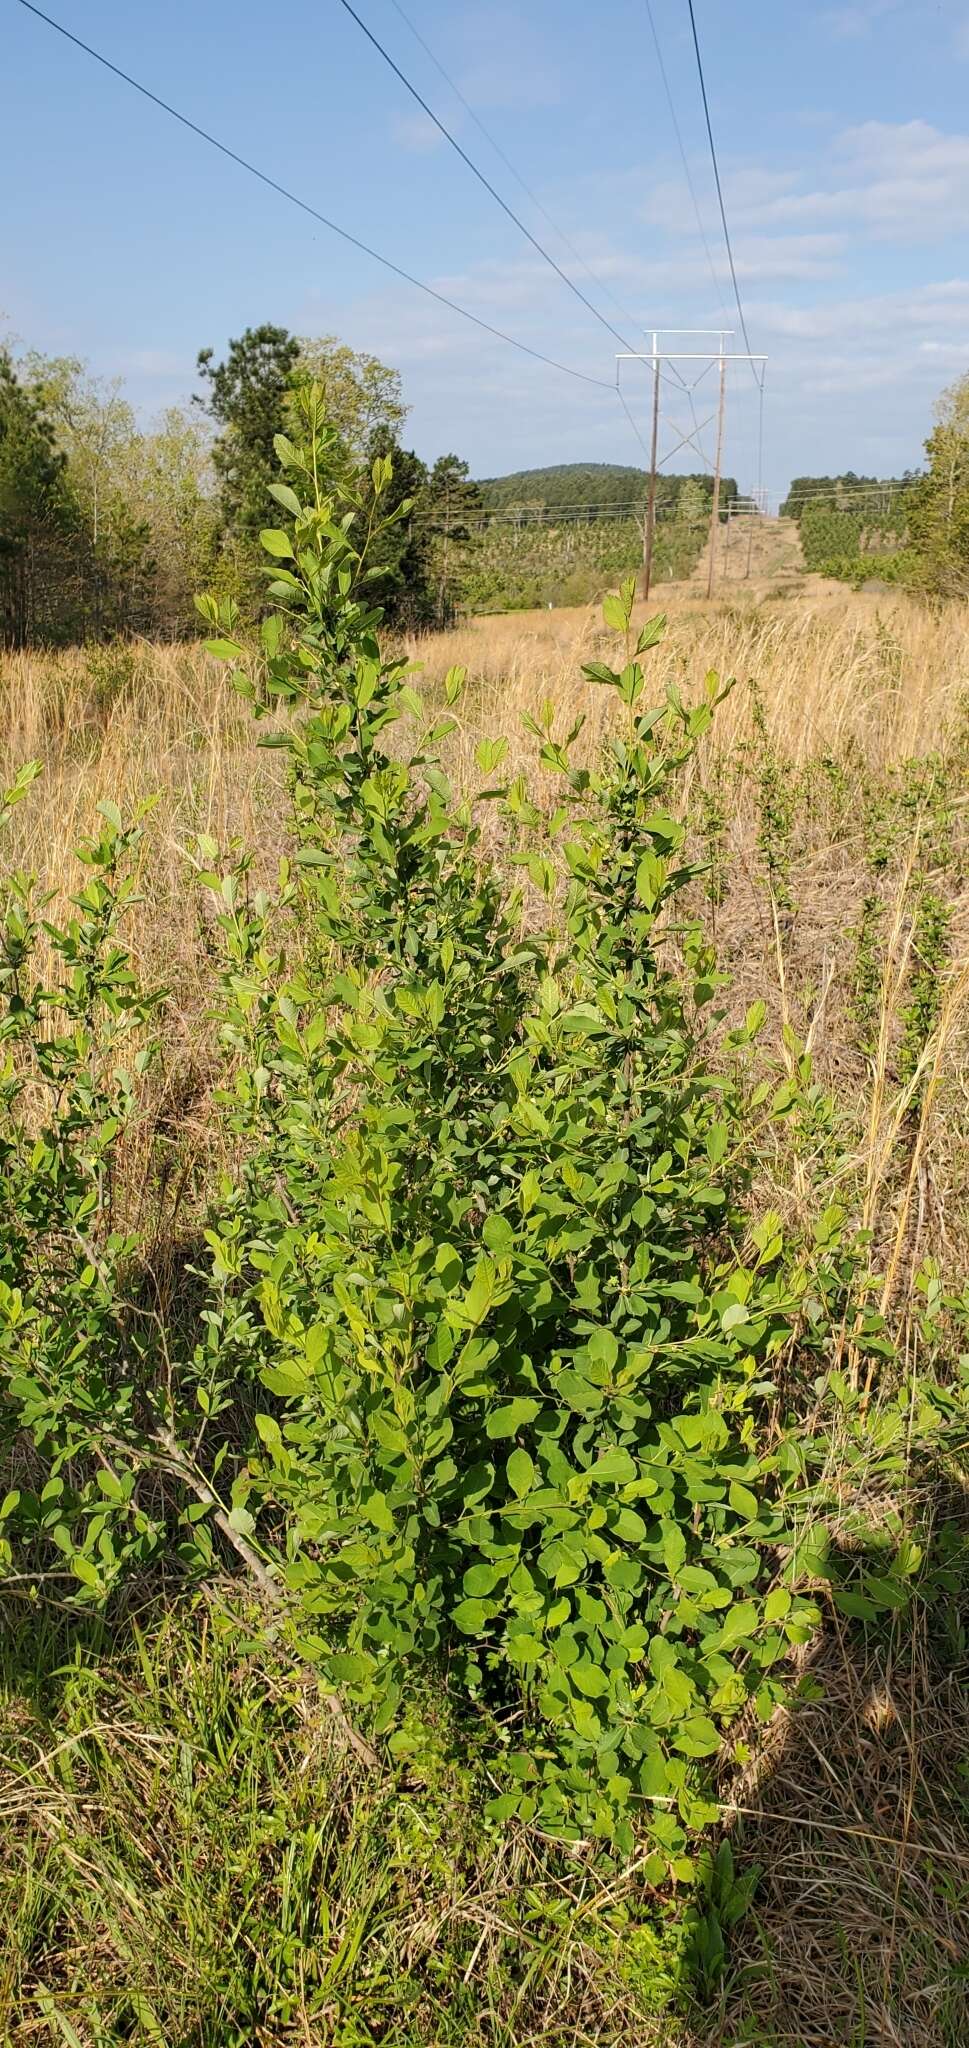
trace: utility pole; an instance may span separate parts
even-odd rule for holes
[[[624,351],[616,357],[616,389],[628,415],[629,409],[622,397],[620,370],[623,362],[649,364],[653,374],[651,443],[648,451],[650,464],[642,534],[644,596],[650,596],[654,556],[658,474],[681,449],[691,448],[700,458],[709,474],[709,459],[700,437],[716,419],[716,452],[713,506],[709,542],[708,595],[712,594],[717,547],[722,476],[727,363],[744,362],[751,367],[762,395],[765,355],[726,349],[733,330],[683,329],[652,332],[652,348],[647,352]],[[680,386],[675,403],[689,405],[692,426],[686,427],[667,420],[678,438],[660,455],[663,407],[660,393],[665,364],[671,372],[668,381]],[[707,418],[698,421],[694,396],[715,364],[719,365],[719,396]],[[666,336],[687,337],[702,344],[716,338],[717,347],[682,347],[682,340],[669,347]],[[645,453],[647,446],[635,428]]]
[[[643,596],[645,601],[649,600],[651,584],[655,528],[655,512],[660,401],[660,361],[657,349],[658,336],[654,331],[653,338],[654,375],[650,467],[644,527],[643,579]]]
[[[714,583],[716,544],[718,539],[723,437],[726,387],[726,359],[721,341],[719,361],[719,391],[713,496],[708,557],[707,598],[711,599]]]

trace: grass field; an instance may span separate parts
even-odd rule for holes
[[[969,1662],[965,1586],[965,1460],[881,1482],[876,1399],[863,1442],[845,1440],[843,1545],[851,1556],[860,1499],[888,1537],[918,1528],[926,1560],[912,1607],[868,1627],[833,1611],[803,1659],[814,1697],[755,1736],[723,1776],[724,1828],[738,1874],[758,1870],[750,1908],[732,1929],[727,1902],[712,1898],[728,1937],[723,1966],[690,1962],[690,1918],[711,1899],[650,1895],[633,1867],[618,1873],[482,1821],[479,1762],[438,1705],[413,1756],[376,1785],[336,1749],[292,1670],[253,1648],[234,1591],[187,1608],[168,1585],[134,1588],[107,1633],[7,1597],[0,1723],[0,2038],[15,2044],[366,2048],[559,2048],[593,2041],[656,2048],[956,2047],[969,2037]],[[707,875],[690,886],[728,976],[727,1014],[765,999],[764,1073],[800,1075],[800,1117],[763,1135],[757,1199],[797,1227],[837,1196],[871,1235],[879,1301],[918,1358],[912,1279],[928,1256],[960,1287],[969,1273],[969,610],[818,587],[802,595],[706,604],[676,591],[654,674],[694,698],[708,668],[738,679],[680,792]],[[36,870],[57,902],[77,885],[71,851],[108,797],[127,809],[148,798],[141,898],[128,932],[141,975],[166,987],[163,1051],[126,1164],[126,1201],[172,1291],[231,1147],[213,1102],[211,934],[190,880],[196,834],[253,848],[255,874],[271,878],[284,842],[279,755],[257,748],[249,715],[201,648],[134,645],[0,659],[0,786],[31,757],[46,771],[10,825],[11,862]],[[454,661],[470,675],[448,761],[458,787],[474,786],[477,742],[508,733],[512,768],[531,769],[534,747],[520,723],[551,699],[559,727],[586,716],[580,747],[593,759],[609,703],[580,673],[606,646],[596,613],[559,611],[477,621],[413,647],[431,697]]]

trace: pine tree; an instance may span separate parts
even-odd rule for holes
[[[470,479],[468,463],[452,453],[438,458],[431,471],[426,491],[427,525],[436,542],[435,555],[436,623],[440,629],[449,623],[454,613],[454,587],[457,573],[465,565],[475,521],[483,509],[482,493],[478,485]]]

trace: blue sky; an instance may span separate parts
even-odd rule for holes
[[[145,418],[193,390],[195,353],[267,318],[304,334],[332,332],[400,367],[411,409],[409,437],[425,457],[454,448],[479,475],[550,460],[643,460],[614,392],[592,388],[530,362],[386,275],[140,99],[10,0],[3,0],[4,98],[0,162],[8,202],[0,229],[0,317],[24,345],[85,356],[100,375],[121,375]],[[695,0],[750,345],[769,354],[764,479],[775,493],[799,470],[893,471],[918,462],[935,394],[969,365],[969,0],[862,0],[842,6],[783,0]],[[275,12],[253,0],[174,0],[152,9],[111,0],[47,0],[49,12],[234,147],[420,277],[533,346],[610,383],[618,344],[575,300],[439,138],[336,0],[293,0]],[[602,312],[636,344],[640,328],[724,325],[731,294],[710,171],[685,0],[652,3],[714,266],[711,278],[662,90],[644,0],[529,0],[525,5],[403,0],[414,23],[559,226],[626,310],[601,297]],[[391,0],[359,0],[359,11],[488,175],[591,298],[596,289],[513,181],[410,33]],[[756,392],[741,365],[730,379],[726,465],[749,488],[756,479]],[[646,376],[632,365],[623,374],[628,399],[645,432]],[[689,419],[671,390],[665,446]]]

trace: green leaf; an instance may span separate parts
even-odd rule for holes
[[[727,1125],[723,1123],[717,1123],[709,1128],[706,1138],[706,1152],[711,1165],[716,1166],[723,1157],[727,1149],[729,1135]]]
[[[601,1410],[605,1399],[603,1390],[584,1379],[577,1373],[567,1368],[559,1373],[553,1384],[555,1394],[565,1401],[568,1406],[580,1414],[593,1414]]]
[[[524,1449],[518,1447],[508,1459],[506,1466],[506,1476],[512,1492],[520,1499],[524,1498],[532,1488],[535,1480],[535,1469],[532,1459]]]
[[[484,1810],[487,1816],[503,1824],[517,1815],[520,1796],[519,1792],[509,1792],[487,1800]]]
[[[454,1624],[462,1633],[473,1636],[481,1632],[492,1617],[493,1609],[481,1599],[464,1599],[454,1609],[451,1618]]]
[[[393,1515],[385,1495],[376,1489],[361,1494],[360,1511],[373,1526],[386,1533],[392,1533],[396,1527]]]
[[[237,642],[224,638],[206,640],[203,644],[206,652],[215,658],[224,661],[236,661],[242,659],[244,650]]]
[[[280,559],[293,559],[293,549],[288,535],[280,529],[263,529],[260,533],[260,541],[265,551],[275,558]]]
[[[889,1576],[882,1576],[866,1573],[863,1580],[864,1591],[878,1606],[901,1611],[909,1606],[912,1597],[911,1588],[902,1581]]]
[[[598,1698],[606,1696],[611,1688],[608,1675],[597,1665],[588,1660],[582,1660],[571,1665],[569,1669],[569,1680],[582,1694],[589,1698]]]
[[[299,500],[294,491],[284,483],[274,482],[269,487],[271,494],[278,503],[296,518],[301,514],[302,508]]]
[[[637,868],[636,885],[637,896],[647,910],[653,909],[660,897],[667,878],[667,864],[650,849],[642,857]]]
[[[520,1397],[502,1407],[491,1412],[487,1419],[486,1426],[487,1435],[492,1439],[511,1437],[521,1428],[533,1421],[540,1411],[541,1403],[535,1399]]]
[[[693,1715],[683,1722],[673,1736],[673,1747],[688,1756],[699,1757],[713,1754],[720,1748],[720,1735],[714,1723],[707,1716]]]
[[[687,1549],[686,1537],[679,1524],[669,1520],[664,1520],[661,1525],[661,1544],[664,1562],[671,1577],[675,1579],[677,1572],[686,1559]]]
[[[326,1673],[331,1682],[336,1686],[365,1684],[373,1675],[376,1667],[374,1658],[364,1653],[333,1653],[326,1658]]]
[[[756,1604],[750,1600],[737,1603],[727,1612],[720,1630],[708,1645],[721,1650],[732,1648],[745,1639],[754,1635],[758,1629],[760,1617]]]
[[[508,1658],[513,1662],[524,1665],[535,1665],[545,1657],[545,1647],[539,1639],[526,1633],[519,1633],[509,1637],[505,1647]]]
[[[308,1375],[296,1361],[292,1361],[283,1366],[264,1369],[260,1372],[260,1379],[267,1390],[283,1397],[302,1395],[310,1383]]]
[[[665,633],[667,622],[667,614],[659,613],[644,623],[637,638],[636,651],[637,655],[644,653],[659,643],[662,639]]]
[[[484,1598],[491,1594],[500,1581],[500,1574],[494,1567],[484,1564],[477,1564],[472,1566],[465,1572],[462,1583],[464,1594],[470,1598]]]

